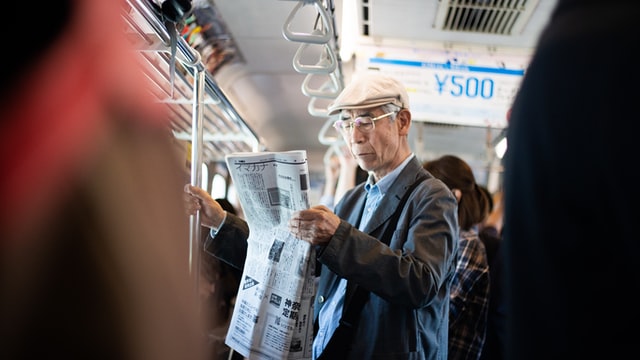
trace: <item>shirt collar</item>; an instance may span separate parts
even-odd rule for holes
[[[374,186],[378,188],[381,194],[385,194],[391,185],[406,166],[416,155],[413,153],[405,159],[402,163],[389,173],[382,178],[375,184],[373,174],[369,176],[365,185],[365,189],[368,193]]]

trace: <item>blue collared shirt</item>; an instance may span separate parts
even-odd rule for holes
[[[343,278],[339,282],[337,288],[329,298],[327,303],[320,310],[318,315],[319,329],[313,343],[312,359],[316,360],[326,346],[338,325],[342,315],[347,284],[347,280]],[[380,202],[392,184],[407,164],[416,155],[412,154],[399,165],[398,167],[377,182],[373,184],[374,178],[370,175],[364,188],[367,193],[365,206],[359,226],[359,230],[363,230]]]

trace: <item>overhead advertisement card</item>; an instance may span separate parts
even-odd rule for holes
[[[528,64],[529,56],[523,55],[493,55],[489,51],[485,53],[468,51],[427,50],[423,49],[366,46],[361,48],[356,55],[356,71],[379,71],[397,78],[406,85],[414,121],[432,122],[459,125],[498,128],[507,128],[506,114],[510,108]]]

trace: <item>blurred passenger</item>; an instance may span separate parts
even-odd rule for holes
[[[368,173],[360,168],[355,158],[351,153],[346,145],[340,146],[340,152],[331,155],[327,164],[325,164],[325,182],[322,197],[321,195],[320,204],[324,205],[333,210],[336,203],[339,201],[346,191],[352,188],[357,184],[366,181]]]
[[[493,210],[494,204],[494,200],[493,198],[494,196],[490,190],[485,186],[480,184],[478,184],[479,189],[481,190],[487,199],[487,206],[485,210],[485,216],[488,216],[491,211]]]
[[[487,326],[487,334],[482,352],[481,360],[501,360],[505,358],[504,352],[506,337],[506,318],[507,314],[505,302],[504,257],[504,250],[502,244],[503,208],[503,192],[500,190],[493,195],[493,205],[489,214],[481,226],[478,235],[485,245],[489,262],[490,278],[490,293],[489,308]]]
[[[197,312],[197,295],[191,286],[188,263],[188,227],[181,210],[181,193],[183,158],[170,133],[166,116],[151,98],[123,31],[121,2],[96,0],[58,1],[45,16],[29,23],[29,30],[19,36],[6,36],[5,47],[25,50],[4,59],[21,63],[4,63],[3,68],[11,73],[2,84],[0,103],[0,168],[2,172],[0,226],[0,352],[3,359],[118,359],[145,360],[206,359],[202,325]],[[28,10],[23,3],[19,10]]]
[[[224,210],[234,215],[238,215],[238,212],[234,205],[225,197],[226,198],[216,198],[215,200],[219,203],[223,210]]]
[[[514,102],[508,132],[508,149],[505,157],[504,196],[505,202],[504,239],[508,296],[507,359],[580,359],[593,358],[622,359],[636,354],[640,311],[628,291],[640,286],[640,270],[637,257],[640,252],[637,224],[637,206],[640,202],[637,119],[640,94],[640,72],[628,68],[630,54],[639,53],[637,16],[640,12],[640,3],[633,1],[581,1],[559,0],[550,20],[542,34]]]
[[[449,350],[448,359],[452,360],[469,359],[479,360],[486,335],[490,290],[490,276],[487,256],[484,245],[478,236],[477,227],[484,219],[489,205],[489,199],[476,182],[472,169],[465,161],[455,155],[445,155],[433,160],[423,163],[424,168],[437,178],[443,181],[451,190],[455,196],[458,203],[458,219],[460,228],[458,260],[450,294],[449,325]]]
[[[204,246],[200,246],[201,266],[201,273],[199,290],[203,304],[203,310],[206,320],[208,341],[214,356],[210,359],[223,360],[242,359],[243,357],[225,344],[225,340],[231,318],[242,273],[237,269],[222,261],[205,250]],[[239,213],[227,198],[217,198],[216,200],[224,210],[234,215]],[[203,236],[206,240],[207,234],[203,232]]]
[[[498,191],[494,194],[491,194],[487,188],[486,191],[487,198],[490,199],[488,213],[485,219],[478,227],[478,232],[487,252],[488,261],[490,266],[498,251],[502,242],[501,231],[502,233],[503,215],[503,211],[502,190]]]
[[[374,73],[356,77],[342,92],[329,108],[330,113],[340,113],[340,119],[336,124],[351,152],[357,158],[359,166],[370,173],[368,180],[346,192],[335,207],[335,215],[327,206],[320,205],[294,213],[288,225],[294,236],[315,246],[321,272],[314,308],[314,319],[319,329],[314,339],[313,359],[343,357],[349,359],[394,358],[413,359],[444,359],[447,353],[449,292],[456,264],[458,227],[455,198],[446,185],[426,172],[410,149],[407,136],[411,125],[409,101],[404,85],[392,78]],[[247,249],[248,226],[244,221],[224,211],[202,188],[186,185],[185,190],[186,213],[191,215],[200,210],[203,225],[211,228],[210,237],[205,245],[213,253],[240,268],[244,265]],[[353,329],[353,336],[332,336],[337,328],[341,335],[346,328],[338,326],[344,308],[348,308],[354,290],[358,287],[367,300],[358,310],[359,322]],[[326,358],[334,340],[346,340],[346,346]],[[405,193],[409,197],[405,205],[399,206]],[[392,221],[395,210],[399,211],[397,221]],[[418,187],[411,193],[407,192],[414,183]],[[390,238],[382,238],[388,232]]]

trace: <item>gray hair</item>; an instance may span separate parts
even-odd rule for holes
[[[388,104],[383,105],[380,107],[383,111],[383,113],[395,112],[394,114],[390,116],[390,120],[391,122],[395,121],[397,114],[402,108],[392,103],[388,103]]]

